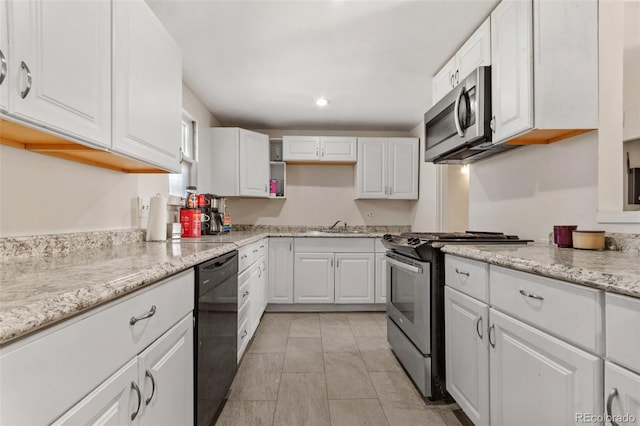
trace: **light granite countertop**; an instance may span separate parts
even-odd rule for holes
[[[492,264],[600,289],[607,291],[640,298],[640,254],[636,252],[614,251],[608,250],[600,251],[559,248],[552,244],[532,243],[525,245],[449,245],[442,248],[443,252],[486,262]]]
[[[158,242],[129,241],[130,236],[123,237],[123,242],[113,245],[104,241],[112,239],[101,234],[97,247],[90,247],[91,242],[80,250],[68,250],[69,245],[73,246],[77,239],[86,240],[83,234],[70,234],[62,243],[59,236],[53,236],[49,239],[45,236],[28,240],[4,241],[5,251],[9,252],[13,247],[27,253],[36,251],[30,244],[35,245],[38,251],[44,246],[52,245],[51,240],[56,239],[57,250],[54,254],[30,256],[23,255],[15,257],[5,255],[1,263],[0,280],[0,345],[4,344],[45,327],[103,304],[203,262],[269,236],[280,237],[295,237],[306,236],[298,230],[281,230],[273,231],[257,230],[253,231],[235,231],[224,234]],[[321,237],[380,237],[385,234],[381,232],[321,235]]]

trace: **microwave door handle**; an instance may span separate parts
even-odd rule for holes
[[[454,110],[454,121],[456,129],[457,132],[460,137],[464,137],[464,133],[459,119],[459,112],[460,102],[462,98],[464,95],[465,88],[461,87],[455,101]]]
[[[397,261],[397,260],[386,257],[386,261],[390,264],[404,270],[414,273],[418,273],[418,274],[422,273],[422,268],[421,268],[401,262]]]

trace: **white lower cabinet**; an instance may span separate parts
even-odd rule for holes
[[[605,398],[604,402],[606,409],[606,414],[612,418],[607,420],[605,424],[614,424],[610,421],[612,420],[619,424],[630,425],[640,425],[640,375],[625,368],[619,366],[606,360],[605,365]]]
[[[294,303],[334,303],[334,253],[296,253],[294,257]]]
[[[266,307],[267,289],[268,239],[265,238],[254,243],[239,248],[238,275],[238,324],[237,359],[240,360],[256,330]]]
[[[335,253],[335,303],[375,303],[375,255],[372,253]]]
[[[488,305],[461,293],[449,287],[445,287],[445,312],[446,384],[447,390],[460,406],[465,413],[476,426],[489,425],[489,347],[486,329],[488,322],[489,310]]]
[[[490,413],[492,425],[536,425],[577,424],[576,413],[603,413],[603,407],[601,395],[603,371],[603,361],[599,358],[497,311],[491,307],[489,334],[491,348],[490,353]]]
[[[268,273],[268,303],[272,303],[276,304],[280,303],[289,304],[293,303],[294,262],[293,259],[293,238],[269,238]]]
[[[189,314],[142,353],[133,359],[56,421],[52,425],[124,425],[193,424],[193,316]]]

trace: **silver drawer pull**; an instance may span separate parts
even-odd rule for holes
[[[155,380],[153,376],[149,370],[145,370],[145,377],[146,377],[150,378],[152,385],[152,390],[151,394],[145,401],[145,405],[147,405],[148,406],[152,399],[155,393],[156,385]]]
[[[607,398],[606,405],[606,412],[609,419],[612,419],[612,404],[613,400],[617,395],[618,397],[618,392],[617,388],[612,388]],[[618,426],[618,423],[612,420],[610,422],[612,426]]]
[[[483,317],[481,316],[477,318],[476,325],[476,330],[477,334],[481,340],[483,339],[483,335],[481,331],[482,327],[481,325],[482,323]]]
[[[241,259],[246,259],[247,257],[246,253],[245,255],[244,253],[241,257]]]
[[[26,71],[27,80],[27,84],[25,88],[20,93],[21,98],[24,100],[29,93],[31,89],[32,83],[32,76],[29,68],[23,60],[20,65],[22,70]]]
[[[521,295],[538,300],[543,300],[545,299],[541,296],[535,294],[529,293],[522,289],[519,291]]]
[[[144,315],[139,317],[135,317],[135,316],[130,319],[130,325],[134,325],[139,321],[152,317],[156,312],[156,307],[154,304],[149,311],[145,314]]]
[[[495,326],[496,325],[492,324],[489,329],[488,332],[488,337],[489,343],[493,349],[494,348],[495,348],[496,343],[495,340]],[[492,335],[494,335],[494,339],[492,339]]]
[[[142,399],[142,398],[139,387],[137,386],[135,382],[131,381],[131,388],[136,391],[138,401],[137,408],[135,412],[131,414],[131,421],[132,421],[136,418],[139,413],[141,407]]]
[[[456,267],[455,270],[456,273],[462,275],[464,275],[468,277],[470,276],[469,272],[462,271],[460,270]]]
[[[2,84],[6,76],[7,72],[7,62],[5,57],[2,51],[0,49],[0,85]]]
[[[241,339],[244,339],[248,334],[247,330],[244,330],[243,334],[241,335]]]
[[[242,296],[244,298],[248,296],[249,295],[249,291],[245,291]]]

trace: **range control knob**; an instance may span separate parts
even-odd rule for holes
[[[389,234],[385,234],[383,237],[383,239],[388,241],[392,239],[392,236]]]
[[[410,238],[409,240],[409,244],[414,245],[418,245],[420,243],[420,239],[416,238]]]

